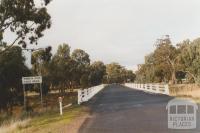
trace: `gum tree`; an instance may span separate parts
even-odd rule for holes
[[[181,52],[179,62],[182,67],[182,71],[187,73],[188,76],[192,78],[195,83],[200,83],[200,68],[199,70],[200,66],[200,38],[197,39],[193,41],[192,42],[188,40],[184,41],[180,44],[179,48]]]
[[[25,58],[22,54],[22,51],[20,47],[18,46],[13,46],[10,50],[6,51],[0,55],[0,102],[0,110],[3,109],[8,109],[8,108],[12,110],[12,107],[13,103],[18,103],[19,101],[23,101],[23,99],[21,99],[21,95],[23,98],[23,93],[21,87],[22,89],[21,78],[22,76],[26,76],[30,75],[30,71],[29,70],[25,64]]]
[[[50,0],[42,0],[38,3],[37,4],[35,0],[1,0],[0,3],[0,47],[1,49],[0,54],[4,53],[6,51],[12,47],[14,45],[18,44],[24,48],[27,46],[27,43],[33,44],[37,44],[38,39],[42,37],[45,30],[51,27],[51,17],[48,13],[46,7],[49,4]],[[4,38],[10,38],[8,40],[13,40],[9,42]],[[8,33],[9,33],[9,37],[8,37]]]

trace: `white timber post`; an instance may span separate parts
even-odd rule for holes
[[[169,95],[169,85],[167,84],[164,85],[165,91],[164,93],[167,95]]]
[[[63,110],[62,105],[63,97],[59,97],[58,100],[59,98],[59,103],[60,111],[60,115],[63,115]]]

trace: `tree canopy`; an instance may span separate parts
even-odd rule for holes
[[[106,66],[106,70],[108,83],[121,83],[129,81],[133,82],[135,78],[135,74],[130,70],[125,69],[125,67],[124,67],[119,64],[114,62],[114,63],[109,64]]]
[[[192,82],[199,83],[200,75],[199,67],[200,67],[199,57],[200,53],[199,54],[200,48],[200,39],[195,39],[194,41],[186,40],[176,45],[171,44],[171,41],[168,35],[163,38],[159,39],[158,40],[156,44],[156,48],[153,53],[150,54],[145,57],[145,63],[141,65],[139,69],[136,73],[137,77],[137,82],[161,82],[170,83],[174,84],[183,79],[187,79],[188,82]]]
[[[24,48],[26,48],[26,47],[28,43],[33,44],[37,44],[38,39],[42,37],[45,30],[51,27],[51,17],[48,13],[46,7],[49,4],[50,0],[40,0],[40,5],[36,5],[35,0],[1,0],[0,5],[0,47],[1,49],[0,53],[2,53],[13,46],[14,45],[18,44]],[[7,32],[12,33],[14,37],[12,42],[5,42],[4,38]]]
[[[0,97],[0,109],[10,107],[8,106],[12,106],[13,103],[19,101],[20,103],[23,99],[20,98],[23,97],[22,86],[22,82],[21,80],[23,76],[27,76],[30,75],[30,71],[25,64],[25,59],[23,55],[22,56],[22,51],[20,47],[16,46],[12,47],[12,48],[0,55]]]

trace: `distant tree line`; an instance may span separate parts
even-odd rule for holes
[[[57,88],[60,92],[64,92],[67,89],[82,88],[86,88],[92,86],[98,85],[102,83],[120,83],[128,81],[126,80],[133,81],[134,81],[135,77],[134,73],[130,70],[124,69],[126,68],[122,66],[117,63],[113,63],[105,65],[102,61],[95,61],[91,63],[91,61],[88,53],[87,53],[83,50],[79,49],[75,49],[75,50],[71,52],[70,47],[68,44],[63,44],[59,45],[56,53],[52,56],[51,52],[46,50],[47,49],[37,51],[32,54],[32,73],[35,75],[40,75],[40,74],[46,79],[46,83],[53,88]]]
[[[21,80],[23,76],[31,76],[42,75],[43,79],[43,83],[42,86],[44,95],[48,94],[49,91],[54,90],[58,90],[62,96],[62,94],[66,94],[68,89],[86,88],[104,83],[114,83],[133,82],[135,78],[135,74],[130,70],[128,70],[124,67],[117,63],[113,63],[105,65],[102,61],[95,61],[91,63],[91,61],[88,53],[80,49],[76,49],[71,52],[69,44],[60,44],[54,56],[51,52],[51,46],[44,49],[40,49],[32,52],[31,63],[33,67],[29,68],[25,65],[25,58],[23,54],[22,48],[18,46],[14,46],[0,55],[0,109],[12,109],[12,106],[17,104],[19,105],[23,103],[23,95],[22,82]],[[39,92],[38,86],[33,85],[26,85],[26,90]]]
[[[166,35],[166,36],[162,38],[157,40],[155,45],[156,49],[151,53],[145,57],[145,63],[138,66],[140,68],[139,69],[136,73],[136,81],[142,83],[162,82],[174,84],[181,83],[184,81],[186,83],[196,83],[196,84],[200,83],[200,38],[198,38],[192,41],[188,40],[185,40],[180,43],[173,45],[168,35]]]

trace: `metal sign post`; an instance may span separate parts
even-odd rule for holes
[[[41,100],[41,104],[43,108],[43,101],[42,88],[42,84],[40,82],[40,88]]]
[[[25,85],[28,84],[40,84],[40,88],[41,100],[41,105],[43,106],[42,89],[42,76],[37,76],[33,77],[22,77],[22,81],[24,94],[24,108],[26,111],[26,98]]]
[[[24,98],[24,108],[26,111],[26,95],[25,88],[25,84],[23,84],[23,88]]]

